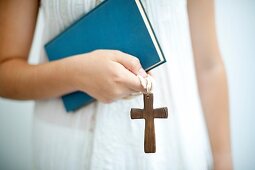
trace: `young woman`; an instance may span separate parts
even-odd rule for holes
[[[136,75],[147,76],[137,58],[119,51],[100,49],[85,54],[81,54],[57,61],[49,63],[42,46],[39,65],[28,65],[27,60],[33,37],[38,12],[40,4],[44,15],[45,25],[42,45],[46,43],[80,17],[97,5],[101,1],[93,0],[44,0],[40,2],[36,0],[9,0],[0,2],[0,95],[7,98],[26,100],[31,99],[36,100],[33,131],[34,163],[36,169],[52,170],[111,169],[121,170],[140,169],[165,170],[174,169],[188,169],[201,170],[214,168],[223,170],[232,169],[231,157],[227,90],[226,77],[216,38],[214,19],[214,0],[142,0],[168,62],[152,71],[155,81],[154,85],[155,106],[167,106],[169,110],[169,118],[165,120],[156,120],[157,154],[144,154],[143,149],[143,134],[144,126],[143,121],[131,121],[129,113],[132,107],[142,107],[142,97],[138,96],[128,100],[122,98],[143,90]],[[78,90],[82,90],[99,100],[71,114],[66,113],[59,96]]]

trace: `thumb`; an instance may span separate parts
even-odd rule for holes
[[[141,75],[143,77],[147,77],[147,73],[145,71],[142,67],[138,58],[128,54],[118,51],[115,56],[115,61],[121,64],[127,69],[129,70],[136,75]]]

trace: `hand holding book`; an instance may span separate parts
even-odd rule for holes
[[[68,58],[72,62],[67,65],[72,65],[71,69],[73,72],[75,85],[77,90],[85,92],[99,101],[108,103],[115,100],[128,96],[132,93],[136,92],[140,92],[144,90],[144,89],[141,85],[139,80],[136,75],[147,76],[146,72],[143,70],[139,61],[136,57],[129,55],[119,51],[113,50],[97,50],[92,52],[75,56]],[[83,56],[86,55],[86,57]]]

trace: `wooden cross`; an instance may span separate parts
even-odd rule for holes
[[[154,118],[167,118],[168,116],[168,112],[167,107],[153,109],[153,94],[151,93],[145,93],[147,94],[143,94],[144,100],[144,109],[140,109],[134,108],[131,109],[131,119],[145,119],[145,128],[144,147],[144,152],[147,153],[155,153],[156,151],[155,133],[154,122]]]

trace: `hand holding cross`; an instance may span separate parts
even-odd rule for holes
[[[153,94],[151,93],[145,93],[143,94],[144,100],[144,109],[140,109],[134,108],[131,109],[131,119],[145,119],[145,129],[144,148],[144,152],[147,153],[155,153],[156,151],[155,133],[154,122],[154,118],[167,118],[168,116],[168,112],[167,107],[153,109]]]

